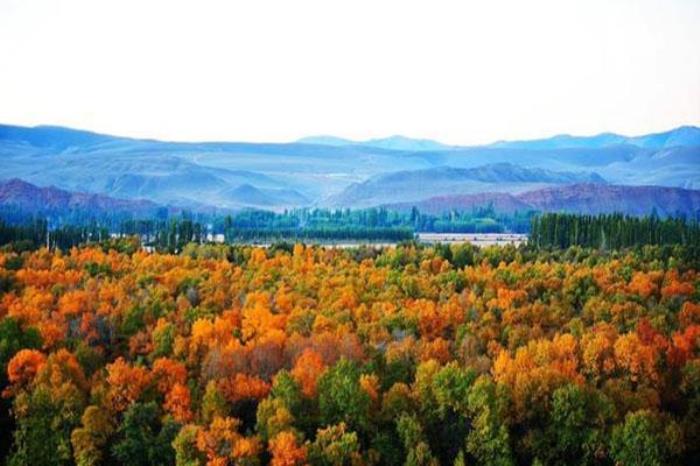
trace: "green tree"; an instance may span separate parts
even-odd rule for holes
[[[256,430],[261,436],[263,440],[267,441],[274,437],[280,432],[291,429],[294,419],[292,415],[281,399],[268,397],[260,402],[257,409],[257,416]]]
[[[83,414],[81,420],[82,426],[74,430],[71,435],[71,442],[73,447],[74,457],[77,466],[92,466],[103,464],[104,456],[103,450],[114,430],[113,423],[108,411],[97,406],[93,405],[87,408]]]
[[[334,425],[318,430],[314,442],[309,445],[309,459],[311,464],[322,466],[344,466],[353,464],[360,456],[359,452],[360,446],[356,432],[348,431],[346,424],[341,422],[340,424]]]
[[[296,415],[301,406],[302,394],[298,384],[287,370],[281,370],[276,376],[273,382],[271,393],[273,397],[281,399],[286,406]]]
[[[360,371],[356,364],[342,357],[335,365],[325,372],[318,382],[318,395],[321,420],[326,425],[344,422],[352,428],[365,430],[369,429],[369,410],[371,401],[369,395],[359,386]]]
[[[204,464],[206,459],[204,454],[198,450],[196,445],[197,427],[194,425],[189,424],[182,427],[173,441],[172,446],[175,452],[175,462],[176,466],[200,466]]]
[[[487,377],[481,377],[476,381],[469,394],[467,402],[472,419],[472,429],[467,437],[467,451],[476,458],[479,463],[488,466],[511,466],[515,464],[513,454],[511,450],[509,429],[505,422],[503,413],[505,408],[504,395],[499,391],[499,387]]]
[[[168,417],[161,423],[158,405],[152,401],[147,403],[133,403],[124,414],[124,418],[117,432],[120,438],[113,446],[112,452],[116,459],[122,463],[136,466],[171,465],[175,462],[175,453],[171,444],[178,432],[180,426]]]
[[[623,423],[616,425],[613,429],[610,444],[611,457],[619,463],[626,466],[658,466],[670,463],[674,455],[678,454],[682,448],[678,441],[678,425],[672,421],[663,421],[660,416],[648,410],[640,410],[627,414]]]
[[[207,383],[204,394],[202,398],[201,409],[201,413],[202,419],[205,424],[209,424],[216,416],[225,417],[228,413],[229,408],[225,399],[217,387],[216,381],[211,380]]]
[[[396,420],[396,429],[404,444],[404,447],[407,453],[406,455],[405,466],[436,466],[440,463],[433,455],[424,434],[422,426],[415,416],[404,414]]]
[[[551,409],[544,429],[532,430],[534,456],[546,464],[562,464],[581,465],[596,464],[598,460],[596,455],[605,450],[606,434],[606,426],[613,413],[613,407],[609,400],[599,393],[574,384],[570,384],[559,388],[553,392]]]
[[[70,434],[73,428],[78,424],[82,410],[82,400],[79,393],[69,386],[65,386],[66,390],[60,398],[54,396],[49,387],[39,386],[32,391],[20,393],[16,398],[14,404],[14,410],[18,413],[17,424],[14,434],[14,447],[8,462],[9,466],[43,465],[50,466],[58,466],[72,464],[72,454],[70,440]]]
[[[36,349],[41,347],[41,338],[39,332],[34,328],[29,328],[23,331],[18,322],[14,318],[6,317],[0,320],[0,394],[7,386],[7,365],[10,359],[21,349]],[[9,413],[10,400],[0,396],[0,458],[5,457],[10,447],[12,430],[12,424]]]

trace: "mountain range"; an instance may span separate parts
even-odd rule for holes
[[[631,137],[609,133],[588,137],[561,135],[546,139],[527,141],[503,141],[483,146],[463,147],[397,136],[363,141],[353,141],[328,136],[307,138],[292,143],[172,142],[111,136],[67,128],[46,126],[30,127],[0,125],[0,180],[20,179],[39,187],[52,187],[69,192],[96,194],[122,200],[147,200],[155,204],[187,208],[215,208],[228,209],[257,208],[273,210],[305,206],[355,207],[419,202],[437,196],[501,193],[518,196],[525,192],[584,184],[619,186],[652,186],[700,190],[700,128],[687,126],[660,133]]]

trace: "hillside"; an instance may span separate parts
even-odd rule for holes
[[[159,205],[147,200],[130,200],[118,199],[103,195],[77,192],[71,192],[52,187],[39,187],[18,179],[12,179],[7,181],[0,181],[0,208],[4,210],[10,210],[14,209],[36,215],[63,214],[78,211],[97,215],[104,214],[128,213],[136,216],[156,215]]]
[[[578,212],[592,214],[616,212],[621,212],[631,215],[646,215],[655,211],[661,216],[675,215],[681,213],[693,219],[700,211],[700,191],[675,188],[648,186],[617,186],[585,184],[568,186],[552,187],[521,194],[518,199],[533,206],[538,210],[549,212],[563,211],[568,212]]]
[[[514,195],[505,193],[483,193],[467,195],[438,196],[415,202],[387,204],[387,208],[405,211],[415,206],[424,213],[437,214],[453,210],[465,211],[492,206],[497,212],[508,213],[531,210],[546,212],[566,212],[592,214],[619,212],[635,216],[648,215],[655,211],[661,216],[675,215],[679,213],[694,219],[700,212],[700,191],[675,188],[648,186],[628,186],[585,183],[550,187],[529,191]]]

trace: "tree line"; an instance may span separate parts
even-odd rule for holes
[[[124,219],[115,227],[94,220],[81,224],[60,224],[52,227],[46,219],[35,219],[21,223],[13,223],[0,219],[0,244],[14,243],[18,249],[31,249],[43,246],[65,250],[80,244],[97,243],[124,237],[138,237],[142,244],[162,252],[179,252],[189,243],[199,244],[218,240],[230,244],[242,242],[315,241],[374,241],[399,242],[413,239],[417,231],[463,232],[473,230],[475,218],[485,226],[481,231],[523,231],[522,225],[529,224],[529,246],[536,248],[565,248],[577,246],[611,250],[650,245],[678,245],[700,246],[700,224],[680,218],[633,217],[620,214],[590,215],[551,213],[535,216],[514,214],[507,222],[489,209],[474,212],[477,217],[468,214],[446,213],[439,217],[426,216],[414,208],[409,214],[379,209],[347,210],[303,209],[278,213],[262,211],[244,211],[234,216],[230,215],[207,218],[194,217],[186,213],[166,219]]]

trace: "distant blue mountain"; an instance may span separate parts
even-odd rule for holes
[[[365,181],[388,183],[386,187],[374,186],[388,192],[391,186],[403,186],[392,195],[363,196],[365,206],[391,196],[393,202],[440,194],[431,191],[431,186],[441,186],[436,181],[462,170],[474,170],[466,181],[452,180],[443,185],[454,191],[447,194],[483,192],[518,192],[560,182],[544,179],[546,173],[562,176],[561,183],[601,181],[589,178],[595,175],[614,185],[651,185],[695,189],[700,187],[700,128],[684,127],[662,133],[633,137],[605,134],[591,137],[557,136],[543,140],[504,142],[479,147],[452,147],[432,141],[410,139],[398,136],[359,142],[329,137],[313,138],[294,143],[205,142],[201,143],[169,142],[119,137],[52,126],[25,127],[0,125],[0,179],[18,178],[39,186],[52,186],[72,192],[94,193],[124,199],[147,199],[161,205],[199,206],[206,205],[228,209],[252,207],[274,209],[313,205],[329,205],[351,186],[362,186]],[[539,180],[528,176],[539,173]],[[519,174],[528,174],[524,179],[518,179]]]

